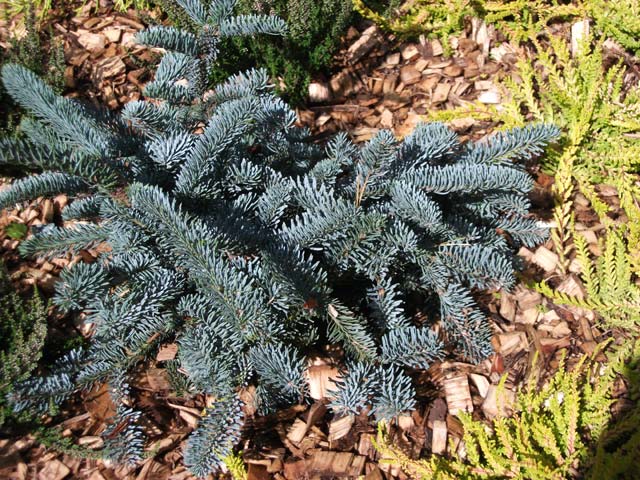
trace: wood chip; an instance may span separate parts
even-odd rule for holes
[[[490,383],[488,379],[483,375],[472,373],[468,376],[477,389],[479,394],[482,398],[486,397],[489,389]]]
[[[397,84],[398,76],[397,74],[387,74],[389,75],[385,75],[382,88],[382,93],[387,94],[393,92],[394,92]]]
[[[53,459],[46,462],[45,466],[38,474],[38,480],[61,480],[71,473],[71,470],[63,463],[57,459]]]
[[[130,32],[126,31],[128,32],[123,32],[121,40],[121,44],[126,47],[131,48],[135,47],[137,46],[136,35],[134,32]]]
[[[504,356],[517,352],[528,350],[528,341],[525,332],[517,331],[512,332],[502,333],[497,336],[499,344],[500,353]]]
[[[54,205],[51,199],[45,199],[42,205],[41,220],[45,223],[50,223],[53,221],[54,213]]]
[[[329,425],[329,442],[332,442],[344,437],[349,433],[354,423],[355,419],[353,415],[349,415],[333,420]]]
[[[308,96],[310,101],[318,103],[331,101],[331,92],[329,88],[326,83],[314,82],[310,82],[308,89]]]
[[[420,53],[416,45],[412,44],[408,44],[401,49],[401,53],[402,57],[405,61],[410,61],[420,56]]]
[[[445,102],[448,98],[448,96],[452,86],[451,84],[443,83],[439,83],[436,87],[432,97],[432,103],[437,104],[435,103],[440,103]]]
[[[337,368],[326,363],[324,360],[319,359],[314,362],[314,364],[309,366],[305,372],[309,388],[310,397],[316,400],[320,400],[326,398],[329,390],[335,390],[336,386],[335,381],[340,375]]]
[[[571,29],[571,55],[575,58],[580,52],[580,48],[584,47],[585,39],[589,39],[590,30],[589,19],[584,19],[572,24]]]
[[[268,471],[268,467],[264,465],[258,465],[250,463],[247,469],[247,475],[246,480],[269,480],[271,477]]]
[[[441,455],[446,452],[447,444],[447,425],[446,421],[436,420],[434,423],[432,433],[432,443],[431,447],[432,453]]]
[[[490,37],[488,29],[486,23],[482,20],[478,18],[472,18],[472,32],[471,37],[481,49],[483,54],[485,57],[488,55],[490,47]]]
[[[474,88],[477,90],[490,90],[495,88],[494,85],[493,81],[489,80],[479,80],[474,82]]]
[[[501,101],[501,97],[499,92],[491,90],[485,91],[480,93],[478,97],[478,101],[484,104],[499,104]]]
[[[421,79],[422,75],[413,65],[407,65],[402,67],[400,73],[400,78],[403,83],[408,86],[418,82]]]
[[[380,117],[379,124],[381,128],[392,128],[393,126],[393,113],[389,110],[385,108],[381,114]]]
[[[551,331],[551,336],[555,338],[560,338],[565,337],[569,335],[571,335],[572,331],[566,321],[560,321]]]
[[[80,31],[79,29],[77,39],[79,44],[86,50],[93,54],[100,54],[105,50],[107,42],[107,38],[101,34],[93,33],[86,31]]]
[[[456,415],[459,411],[472,412],[473,410],[473,406],[467,376],[463,374],[453,376],[444,380],[444,391],[449,413],[452,415]]]
[[[379,45],[382,39],[377,26],[373,25],[365,30],[357,41],[352,44],[348,49],[347,54],[347,58],[351,63],[355,63],[372,50],[375,46]]]
[[[512,409],[515,401],[515,393],[512,391],[506,388],[501,389],[501,394],[498,398],[498,387],[495,385],[490,385],[487,395],[481,407],[486,416],[491,419],[500,416],[508,415]]]
[[[88,480],[106,480],[104,476],[98,471],[94,471],[87,479]]]
[[[355,86],[354,81],[351,75],[347,71],[342,71],[335,75],[330,81],[330,86],[334,96],[339,98],[346,97],[354,91]]]
[[[516,303],[513,295],[503,292],[500,298],[500,305],[499,314],[506,320],[510,322],[514,321],[516,313]]]
[[[122,36],[122,29],[117,27],[110,27],[102,30],[102,32],[105,36],[109,42],[116,43],[120,42],[120,40]]]
[[[456,65],[450,65],[446,67],[443,70],[444,75],[451,77],[457,77],[461,75],[463,71],[463,70],[460,66]]]
[[[399,428],[406,431],[411,429],[415,427],[415,423],[411,415],[401,415],[397,417],[397,423]]]
[[[441,78],[437,75],[432,75],[425,78],[420,82],[419,87],[423,90],[427,92],[431,92],[438,83],[440,79]]]
[[[436,39],[430,40],[430,44],[432,55],[436,57],[442,55],[444,52],[442,45],[440,41]]]
[[[307,463],[308,469],[308,473],[315,474],[319,474],[323,476],[327,476],[356,477],[362,474],[366,459],[365,457],[343,452],[316,451]]]
[[[387,56],[385,61],[387,65],[392,66],[398,65],[400,62],[400,53],[395,53]]]
[[[452,61],[451,59],[433,59],[431,63],[430,64],[430,69],[433,70],[440,70],[445,68],[450,65],[451,65]]]
[[[166,361],[175,359],[177,355],[178,350],[178,346],[175,342],[170,344],[166,344],[161,346],[158,351],[156,358],[157,361]]]
[[[357,450],[360,455],[365,456],[373,460],[376,454],[376,450],[373,444],[374,435],[370,433],[362,433],[358,443]]]
[[[409,97],[399,95],[394,93],[389,94],[385,95],[383,103],[384,107],[385,107],[392,111],[395,111],[410,104],[412,99]]]
[[[570,274],[560,283],[556,289],[557,291],[582,300],[586,297],[586,290],[579,278],[575,274]]]
[[[518,285],[515,292],[515,296],[518,306],[521,310],[525,310],[538,307],[542,304],[542,295],[538,292]]]
[[[536,324],[540,317],[540,311],[536,307],[530,308],[526,310],[518,312],[515,318],[515,322],[521,324],[532,325]]]
[[[429,61],[425,59],[419,59],[414,65],[415,69],[419,71],[420,72],[424,71],[427,67],[429,63]]]
[[[541,245],[535,252],[532,259],[533,262],[547,272],[552,272],[556,269],[559,259],[558,255]]]
[[[589,230],[587,229],[580,232],[580,234],[584,237],[588,244],[596,244],[598,243],[598,239],[596,234],[593,230]]]
[[[289,428],[287,432],[287,438],[295,444],[299,444],[305,436],[308,430],[306,422],[298,418],[294,422]]]
[[[167,370],[163,368],[159,368],[149,367],[146,371],[146,378],[150,389],[155,392],[168,392],[172,390],[171,384],[168,378]]]
[[[383,472],[379,469],[377,465],[372,465],[371,470],[364,478],[364,480],[385,480],[385,478],[382,473]]]
[[[167,405],[173,408],[178,410],[180,417],[192,428],[196,428],[200,418],[200,414],[201,410],[191,407],[187,407],[169,402],[167,402]]]
[[[352,131],[354,142],[358,143],[370,140],[379,130],[376,128],[358,127],[360,128],[356,128]]]

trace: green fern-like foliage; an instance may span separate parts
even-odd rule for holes
[[[640,390],[640,344],[636,339],[635,343],[630,341],[616,352],[611,370],[624,376],[629,398],[632,406],[622,411],[617,417],[597,439],[592,439],[592,445],[595,441],[595,452],[592,456],[586,471],[585,477],[591,480],[597,480],[603,478],[611,478],[629,480],[637,477],[637,466],[640,461],[640,407],[638,402]],[[628,356],[627,352],[632,352]]]
[[[383,457],[381,461],[400,465],[408,474],[417,479],[452,480],[507,479],[511,478],[545,480],[575,478],[576,473],[591,466],[596,440],[604,434],[610,418],[611,394],[616,376],[630,352],[630,348],[625,347],[614,355],[604,374],[599,375],[590,360],[584,359],[569,372],[562,361],[554,376],[541,388],[537,389],[534,382],[516,397],[513,416],[495,418],[489,425],[474,419],[467,412],[458,415],[464,429],[463,444],[464,454],[454,453],[450,458],[434,455],[427,459],[413,460],[389,442],[384,426],[380,427],[376,447]],[[592,478],[614,478],[605,476]]]
[[[226,467],[234,480],[248,480],[248,475],[247,470],[241,455],[237,454],[232,454],[223,460]]]
[[[31,12],[35,12],[39,20],[47,19],[53,7],[62,6],[61,2],[57,3],[52,0],[0,0],[0,13],[5,21],[20,15],[27,15]],[[140,10],[149,8],[150,3],[145,0],[114,0],[113,4],[116,9],[120,11],[126,11],[130,8],[138,9]],[[95,3],[97,9],[99,2],[92,0],[84,0],[81,6],[91,3]]]
[[[554,217],[557,227],[552,234],[563,269],[568,266],[573,245],[570,236],[572,202],[574,194],[579,191],[587,197],[604,225],[611,226],[610,208],[597,194],[597,185],[604,184],[615,187],[623,210],[628,219],[626,236],[633,270],[637,275],[640,271],[640,209],[637,202],[640,192],[636,177],[640,169],[640,150],[638,112],[640,89],[635,87],[623,93],[624,66],[616,65],[604,70],[601,41],[591,48],[586,40],[573,59],[565,40],[550,35],[550,48],[538,48],[538,65],[532,66],[529,61],[522,60],[517,63],[519,81],[505,80],[503,84],[504,104],[495,107],[472,104],[451,112],[435,113],[429,118],[441,120],[468,117],[502,121],[505,128],[524,125],[527,118],[532,117],[539,121],[552,122],[562,128],[563,134],[558,146],[543,161],[543,167],[555,176],[556,207]]]
[[[12,415],[11,410],[6,400],[7,395],[11,393],[15,384],[27,379],[31,373],[37,366],[38,362],[41,357],[47,329],[45,304],[36,293],[31,300],[26,300],[13,292],[4,265],[0,264],[0,427]]]
[[[605,225],[611,224],[607,216],[609,208],[596,194],[595,185],[602,183],[614,186],[618,191],[621,205],[629,219],[628,241],[630,246],[637,245],[640,238],[640,210],[636,200],[640,191],[635,180],[639,167],[640,142],[633,134],[640,129],[637,113],[640,90],[636,88],[622,95],[624,68],[615,65],[604,72],[601,45],[590,48],[586,40],[573,59],[566,44],[562,39],[552,37],[551,50],[541,49],[539,55],[540,66],[550,74],[544,77],[541,70],[535,70],[521,62],[519,66],[524,86],[507,84],[516,105],[523,107],[537,118],[555,121],[564,131],[561,149],[548,157],[547,167],[555,172],[557,204],[555,219],[558,227],[554,232],[554,241],[563,264],[567,264],[571,247],[568,234],[571,217],[570,211],[576,186],[587,197]],[[631,254],[636,272],[639,252],[633,247]],[[538,89],[538,99],[528,93]]]
[[[386,30],[404,37],[416,37],[423,33],[432,38],[439,38],[444,48],[449,52],[449,39],[451,35],[459,32],[464,28],[464,19],[476,13],[473,2],[466,0],[449,0],[445,1],[423,0],[417,0],[405,2],[379,2],[364,0],[354,0],[354,8],[361,16],[374,22]]]
[[[574,296],[562,293],[552,288],[546,283],[542,282],[536,285],[538,290],[558,305],[569,305],[589,309],[598,313],[607,327],[619,327],[633,332],[640,324],[640,289],[637,285],[630,256],[629,248],[625,239],[627,229],[623,227],[610,227],[601,241],[602,255],[593,259],[584,236],[580,232],[572,231],[571,237],[576,250],[576,255],[581,271],[580,275],[586,291],[586,296]]]
[[[4,20],[9,20],[18,15],[23,15],[27,16],[34,13],[40,18],[43,18],[47,16],[52,7],[52,0],[2,0],[0,3],[0,12]]]
[[[135,463],[143,456],[142,413],[135,408],[128,382],[130,372],[154,356],[161,342],[174,341],[179,345],[177,357],[189,394],[206,394],[215,400],[205,411],[184,452],[185,464],[201,477],[222,466],[240,440],[247,410],[265,414],[308,399],[305,372],[311,354],[330,343],[345,361],[330,402],[335,411],[358,413],[364,409],[387,422],[415,406],[415,389],[409,372],[427,367],[449,352],[475,362],[491,354],[491,327],[474,299],[474,292],[514,286],[515,247],[522,244],[533,246],[546,238],[547,227],[529,214],[528,196],[533,181],[519,161],[540,153],[559,132],[553,125],[533,125],[503,133],[485,142],[461,144],[456,135],[442,124],[422,124],[401,142],[384,130],[360,148],[341,133],[324,146],[311,142],[309,130],[295,126],[295,113],[271,91],[266,70],[253,70],[233,76],[210,91],[206,82],[209,69],[217,62],[221,38],[284,31],[284,23],[276,17],[232,14],[233,1],[204,4],[197,0],[180,0],[199,32],[156,26],[138,34],[140,42],[168,50],[144,93],[154,100],[128,103],[121,114],[99,111],[58,96],[26,69],[13,65],[3,67],[2,78],[7,91],[33,115],[20,127],[26,137],[1,140],[0,161],[40,172],[17,180],[0,194],[0,209],[39,196],[67,193],[74,200],[62,215],[69,228],[46,227],[21,243],[22,253],[47,257],[108,244],[94,264],[76,264],[62,273],[53,301],[60,310],[84,317],[95,329],[90,347],[72,350],[51,367],[50,375],[23,381],[10,398],[17,410],[41,410],[101,381],[109,383],[117,412],[115,423],[105,431],[105,455],[114,460]],[[255,387],[254,405],[247,409],[241,399],[242,388]],[[416,323],[415,314],[439,306],[427,322]]]
[[[597,34],[605,38],[612,38],[632,52],[637,52],[640,47],[640,22],[638,1],[632,0],[624,0],[620,2],[610,2],[606,0],[576,0],[571,2],[555,0],[451,0],[444,1],[426,0],[410,0],[403,2],[393,1],[355,0],[354,5],[357,12],[388,30],[403,36],[414,36],[425,34],[440,38],[446,49],[450,35],[458,33],[463,29],[465,19],[472,17],[482,18],[487,24],[494,25],[512,41],[518,43],[534,40],[544,34],[548,27],[555,22],[580,20],[582,17],[591,19]]]

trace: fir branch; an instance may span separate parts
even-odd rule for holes
[[[249,357],[253,366],[258,374],[265,383],[285,398],[293,402],[298,402],[304,397],[306,389],[306,382],[304,376],[305,365],[298,351],[292,347],[281,344],[279,345],[270,345],[258,346],[251,349]]]
[[[380,367],[379,380],[380,389],[374,398],[373,403],[373,410],[378,420],[388,421],[414,409],[415,403],[415,391],[410,378],[400,369],[396,367]]]
[[[335,342],[340,341],[343,345],[349,354],[359,361],[375,358],[375,344],[373,339],[366,328],[366,323],[351,312],[346,307],[335,301],[327,306],[327,312],[328,332],[329,340]]]
[[[11,189],[0,192],[0,211],[12,205],[40,196],[50,196],[63,193],[72,194],[88,190],[89,186],[83,179],[63,173],[53,173],[47,172],[16,180],[12,184]]]
[[[430,364],[436,360],[441,360],[444,356],[444,347],[438,338],[436,333],[426,328],[418,328],[411,326],[410,327],[398,328],[392,330],[382,337],[381,350],[381,362],[394,364],[400,366],[423,369],[428,369]]]
[[[542,153],[545,146],[560,136],[560,131],[557,126],[545,124],[534,124],[522,128],[516,127],[506,131],[499,131],[492,137],[483,142],[476,143],[468,149],[461,159],[462,163],[505,165],[509,165],[518,160]]]
[[[329,405],[335,412],[341,415],[357,415],[364,407],[368,405],[378,388],[378,379],[377,372],[374,366],[368,363],[353,363],[347,367],[347,371],[337,378],[335,382],[336,388],[327,392],[331,401]]]
[[[214,92],[214,99],[220,103],[250,96],[256,96],[265,93],[271,89],[269,83],[268,72],[264,69],[252,69],[245,72],[240,72],[230,77],[223,83],[215,87]]]
[[[287,25],[283,20],[277,17],[269,15],[264,15],[250,14],[248,15],[240,15],[222,20],[219,25],[219,33],[221,37],[229,37],[253,35],[259,34],[280,35],[285,35],[287,32]]]
[[[236,397],[225,399],[220,399],[210,408],[206,410],[196,431],[189,438],[184,457],[185,464],[197,477],[204,477],[224,464],[224,459],[230,455],[234,446],[240,440],[240,428],[242,413],[242,403]]]
[[[189,32],[172,27],[158,26],[154,26],[136,33],[136,42],[142,45],[153,47],[158,47],[192,56],[198,55],[198,44],[197,37],[193,34]]]
[[[89,116],[79,104],[71,100],[57,96],[50,87],[46,85],[31,72],[23,67],[16,65],[9,64],[2,67],[1,77],[6,89],[14,99],[38,118],[52,127],[58,135],[65,139],[68,145],[79,148],[91,155],[106,157],[113,153],[114,138],[109,130],[101,127],[99,123]]]
[[[109,284],[107,272],[102,266],[96,263],[90,264],[84,264],[80,263],[75,265],[71,269],[63,271],[60,276],[61,285],[57,286],[55,295],[52,302],[64,311],[74,310],[81,310],[97,298],[104,297],[108,290]]]
[[[207,11],[201,0],[175,0],[178,4],[190,17],[196,24],[201,25],[205,25],[207,22]],[[211,3],[216,3],[215,1]]]
[[[21,254],[26,256],[41,255],[48,257],[52,257],[64,253],[70,250],[76,253],[84,249],[88,249],[100,242],[106,241],[109,232],[103,227],[90,224],[77,224],[73,227],[65,228],[55,228],[46,229],[41,232],[34,235],[21,243],[20,249]]]

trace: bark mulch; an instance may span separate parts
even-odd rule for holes
[[[368,25],[348,31],[344,48],[336,58],[336,74],[311,84],[309,106],[298,110],[300,123],[310,127],[318,139],[346,129],[356,141],[365,141],[382,128],[390,128],[399,136],[407,135],[430,110],[451,108],[473,100],[495,105],[502,101],[496,83],[511,72],[517,59],[515,48],[493,46],[497,33],[477,22],[455,41],[448,57],[439,41],[426,39],[405,43]],[[535,372],[541,383],[557,369],[562,350],[569,349],[569,364],[582,353],[592,353],[609,332],[598,330],[593,312],[554,305],[526,285],[526,280],[552,279],[560,292],[577,293],[582,287],[574,271],[568,276],[560,276],[550,242],[532,251],[522,247],[519,254],[525,264],[520,284],[511,292],[496,292],[479,298],[493,326],[495,354],[478,365],[452,361],[435,363],[427,372],[415,372],[420,400],[415,411],[391,427],[392,440],[413,456],[446,452],[458,446],[463,432],[455,414],[464,409],[478,418],[492,418],[501,413],[495,399],[498,382],[506,374],[505,392],[511,396]],[[376,428],[366,413],[356,417],[336,418],[327,411],[325,393],[338,369],[329,354],[315,360],[308,373],[313,404],[294,406],[268,417],[252,417],[247,423],[242,448],[250,479],[355,478],[363,474],[367,480],[407,478],[398,466],[381,464],[372,443]],[[0,441],[0,478],[56,480],[75,478],[95,480],[128,479],[193,479],[182,464],[182,447],[208,399],[201,396],[188,399],[177,396],[164,368],[153,365],[137,374],[132,384],[139,406],[145,411],[150,439],[149,455],[136,467],[115,466],[105,461],[75,458],[38,445],[30,435]],[[105,9],[53,21],[54,33],[65,41],[66,80],[72,96],[81,96],[116,109],[140,96],[141,88],[150,78],[159,54],[132,44],[133,34],[144,26],[138,17]],[[17,252],[20,241],[6,237],[5,228],[10,223],[25,223],[31,231],[48,224],[62,224],[60,210],[69,200],[63,195],[51,200],[42,200],[5,212],[0,219],[0,254],[6,262],[17,285],[26,290],[34,285],[50,294],[60,268],[79,260],[92,261],[98,253],[94,250],[52,261],[20,259]],[[60,427],[62,435],[89,449],[102,447],[100,436],[114,410],[104,387],[85,394],[47,423]],[[552,178],[536,172],[537,178],[534,201],[544,216],[550,215]],[[588,233],[590,247],[596,250],[601,227],[593,222],[588,206],[578,203],[577,221]],[[466,138],[479,138],[492,130],[492,123],[461,121],[452,126]],[[177,351],[175,345],[164,345],[155,362],[171,360]],[[78,324],[81,335],[91,335]]]

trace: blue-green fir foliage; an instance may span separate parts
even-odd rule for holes
[[[66,192],[76,200],[63,212],[69,228],[46,227],[21,244],[24,254],[45,256],[80,250],[105,241],[111,248],[90,265],[76,264],[61,275],[54,301],[61,310],[84,315],[96,328],[90,348],[70,352],[53,367],[49,376],[27,380],[12,395],[15,408],[43,409],[101,381],[110,384],[118,409],[105,454],[116,460],[134,462],[143,454],[144,434],[127,385],[127,373],[154,355],[161,342],[177,341],[179,362],[193,393],[206,393],[216,399],[189,441],[184,460],[198,476],[216,469],[239,441],[244,413],[238,390],[251,385],[256,386],[255,407],[260,415],[308,398],[304,372],[311,351],[328,342],[343,347],[346,368],[331,401],[336,414],[356,413],[366,407],[379,419],[388,419],[413,408],[415,391],[409,374],[450,353],[476,362],[491,353],[491,327],[473,300],[472,289],[508,288],[514,284],[514,245],[534,245],[545,238],[546,228],[529,215],[527,196],[533,180],[515,161],[536,153],[559,132],[554,127],[539,125],[513,130],[478,144],[460,145],[456,136],[442,124],[422,124],[402,142],[385,130],[358,148],[342,133],[323,147],[313,143],[307,130],[295,126],[295,113],[272,93],[265,71],[254,70],[233,77],[212,91],[203,91],[202,73],[217,56],[216,39],[222,35],[279,32],[285,27],[277,18],[229,17],[234,1],[214,1],[207,9],[197,0],[180,0],[193,21],[204,28],[201,37],[159,26],[139,35],[142,41],[168,50],[147,93],[156,100],[129,103],[120,115],[96,112],[72,100],[60,98],[30,72],[12,64],[1,69],[6,90],[31,114],[21,140],[3,139],[0,162],[17,164],[38,173],[17,180],[0,195],[0,209],[34,197]],[[414,321],[420,310],[427,314],[427,323]]]

